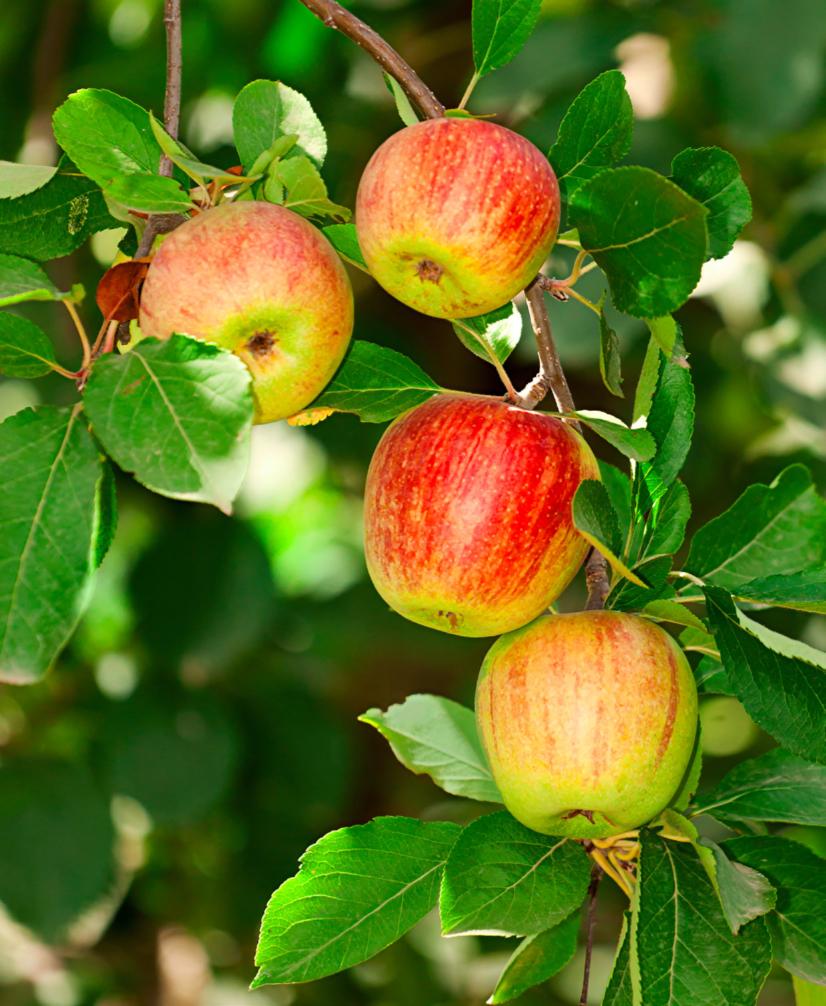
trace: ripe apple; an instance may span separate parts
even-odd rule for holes
[[[165,238],[152,261],[142,290],[139,322],[142,334],[165,339],[178,332],[218,344],[239,356],[252,372],[256,422],[263,423],[293,415],[313,400],[330,380],[347,350],[353,327],[353,298],[350,283],[340,259],[325,237],[307,221],[284,207],[258,201],[221,204],[187,221]]]
[[[573,525],[570,505],[581,480],[600,477],[594,456],[578,433],[561,420],[508,405],[500,399],[464,394],[439,394],[396,419],[383,435],[370,464],[365,493],[365,550],[368,569],[377,590],[393,609],[414,622],[464,636],[491,636],[525,625],[556,599],[580,567],[588,547]]]
[[[697,695],[693,674],[682,651],[667,633],[643,617],[610,611],[590,611],[546,616],[496,641],[482,664],[476,695],[477,726],[496,782],[508,810],[527,827],[545,834],[584,838],[607,837],[633,829],[657,816],[676,794],[691,760],[697,724]]]
[[[359,183],[356,206],[356,224],[360,246],[373,277],[393,296],[426,315],[452,319],[479,315],[504,305],[532,280],[547,257],[556,236],[560,217],[559,185],[547,158],[526,139],[503,127],[484,120],[445,118],[422,122],[400,130],[381,145],[370,160]]]

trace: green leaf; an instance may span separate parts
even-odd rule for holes
[[[685,302],[699,280],[707,243],[704,207],[662,176],[645,167],[625,167],[604,170],[577,189],[570,203],[570,221],[579,231],[582,247],[592,255],[610,281],[613,302],[619,310],[637,317],[650,318],[669,314]]]
[[[647,430],[638,428],[631,429],[615,417],[603,412],[594,410],[579,410],[570,414],[570,418],[576,418],[625,456],[636,461],[643,461],[653,457],[656,447],[654,439]]]
[[[13,199],[30,193],[41,188],[53,178],[57,170],[56,166],[30,165],[0,160],[0,199]]]
[[[359,245],[355,225],[349,224],[334,224],[323,227],[323,232],[341,257],[365,271],[369,271]]]
[[[792,979],[796,1006],[826,1006],[826,986],[813,983],[806,982],[794,975],[793,974]]]
[[[649,524],[649,537],[643,553],[645,555],[671,554],[676,552],[683,542],[688,521],[691,515],[691,504],[688,490],[680,479],[673,482],[654,508]]]
[[[37,264],[26,259],[11,255],[0,254],[0,307],[27,301],[54,301],[72,298],[72,294],[58,291],[43,269]]]
[[[62,163],[59,173],[43,187],[24,196],[0,202],[0,253],[8,253],[42,261],[67,255],[82,245],[93,233],[121,225],[110,215],[98,185],[84,176],[69,174],[74,170],[71,164]]]
[[[556,140],[548,155],[564,193],[569,199],[579,187],[603,169],[612,166],[624,158],[630,148],[634,121],[632,105],[625,87],[625,78],[619,70],[609,70],[594,78],[576,97],[563,118]]]
[[[106,187],[117,178],[130,175],[155,174],[159,166],[161,150],[152,133],[148,112],[138,105],[111,91],[99,89],[83,89],[73,93],[54,113],[53,124],[56,140],[82,173],[90,177],[102,187]]]
[[[646,605],[641,613],[658,621],[663,621],[697,629],[705,633],[705,624],[684,605],[674,600],[666,599],[652,600]]]
[[[273,169],[274,175],[286,190],[283,205],[305,217],[330,217],[346,223],[349,219],[352,213],[348,208],[338,205],[329,200],[325,184],[317,168],[307,156],[299,155],[286,160],[274,162]]]
[[[8,760],[0,768],[0,860],[5,868],[0,871],[0,900],[13,918],[48,942],[60,942],[68,926],[109,892],[114,881],[113,846],[115,837],[107,803],[84,767],[52,762]]]
[[[525,44],[536,26],[541,8],[541,0],[473,0],[472,11],[472,39],[473,57],[477,76],[481,77],[507,64]]]
[[[612,505],[617,515],[620,528],[623,534],[627,532],[631,522],[631,482],[627,475],[609,463],[600,460],[598,461],[601,479],[611,500]]]
[[[623,917],[623,922],[617,949],[612,969],[601,1006],[633,1006],[633,987],[631,954],[632,946],[632,941],[630,933],[630,926],[631,912],[626,912]],[[640,968],[636,959],[634,963],[637,973]]]
[[[641,419],[648,416],[659,379],[661,357],[660,348],[653,335],[649,340],[646,352],[635,392],[633,411],[633,423],[636,424]]]
[[[662,357],[659,377],[646,422],[646,427],[656,443],[656,451],[650,460],[640,466],[637,481],[637,513],[645,513],[661,500],[680,472],[690,449],[694,423],[695,397],[690,370],[671,360]]]
[[[575,526],[582,536],[607,559],[617,574],[628,579],[642,587],[646,586],[645,582],[633,573],[622,560],[623,541],[617,516],[607,491],[601,482],[594,480],[584,480],[577,489],[572,505],[572,513]]]
[[[658,838],[648,830],[640,834],[641,851],[638,875],[638,888],[631,929],[631,958],[638,960],[639,973],[633,1001],[648,1006],[753,1006],[769,972],[771,960],[771,945],[765,921],[758,919],[745,926],[737,936],[732,935],[710,880],[691,847]]]
[[[710,792],[702,794],[696,801],[696,814],[707,813],[724,821],[759,821],[784,822],[826,827],[826,767],[816,764],[778,748],[734,766]]]
[[[768,648],[756,635],[741,624],[742,617],[735,607],[730,595],[717,587],[707,587],[705,591],[709,621],[731,686],[753,720],[793,753],[826,764],[826,732],[822,729],[826,712],[826,670],[796,657],[788,656]]]
[[[151,213],[185,213],[192,209],[192,200],[175,179],[153,174],[133,174],[115,178],[104,187],[104,194],[128,209]]]
[[[421,919],[436,903],[442,869],[460,829],[456,824],[437,822],[426,823],[402,817],[384,817],[367,824],[333,831],[307,850],[301,858],[301,869],[272,895],[263,919],[256,957],[259,970],[252,987],[272,983],[294,983],[314,980],[363,962],[391,944]]]
[[[125,355],[108,354],[96,361],[84,393],[85,406],[96,435],[116,463],[153,491],[174,498],[208,502],[228,512],[246,472],[253,410],[250,373],[238,358],[219,347],[177,334],[167,341],[145,339]]]
[[[525,938],[516,949],[506,965],[488,1002],[493,1005],[505,1003],[517,998],[529,989],[547,980],[560,971],[572,958],[576,949],[580,921],[578,912],[574,912],[556,926],[541,933]]]
[[[819,570],[826,562],[826,502],[816,494],[811,475],[804,466],[795,464],[785,469],[769,486],[758,484],[750,486],[728,510],[699,529],[693,537],[685,569],[706,581],[730,590],[764,575],[769,568],[775,575],[795,573],[804,569]]]
[[[501,803],[501,796],[492,778],[488,764],[479,740],[473,711],[448,699],[430,695],[411,695],[401,704],[391,705],[385,713],[375,707],[360,715],[359,720],[376,728],[388,741],[397,759],[407,768],[417,774],[428,774],[434,782],[448,793],[470,799]]]
[[[675,592],[667,581],[672,564],[671,556],[653,556],[643,560],[631,567],[635,577],[644,581],[646,585],[642,587],[628,579],[621,580],[613,587],[605,606],[616,610],[635,611],[648,606],[651,602],[674,596]]]
[[[249,170],[257,158],[282,136],[293,134],[298,137],[298,149],[320,166],[326,157],[327,141],[324,129],[307,98],[299,92],[280,82],[265,80],[256,80],[246,85],[237,96],[233,109],[233,128],[235,144],[244,167]]]
[[[826,614],[826,569],[813,568],[794,573],[767,576],[739,584],[735,590],[737,597],[746,600],[770,605],[822,614]]]
[[[669,313],[661,317],[647,319],[646,323],[651,335],[667,359],[671,359],[677,342],[678,330],[677,323]]]
[[[92,572],[98,520],[98,495],[102,474],[99,453],[87,429],[79,404],[70,409],[47,407],[21,411],[0,424],[0,460],[4,473],[4,490],[0,497],[0,618],[0,680],[21,684],[36,680],[45,673],[77,625],[84,604],[88,580]]]
[[[522,316],[514,304],[509,303],[495,311],[484,315],[452,321],[453,328],[463,345],[473,353],[487,362],[497,361],[503,365],[518,344],[522,333]]]
[[[687,148],[674,157],[671,167],[674,182],[707,208],[708,248],[708,257],[715,259],[724,257],[732,248],[735,240],[752,216],[752,206],[749,191],[741,176],[738,163],[731,154],[717,147]]]
[[[140,803],[157,825],[176,826],[200,819],[225,794],[231,783],[236,765],[238,742],[234,725],[218,700],[208,694],[193,692],[178,696],[165,691],[157,696],[139,693],[118,704],[108,718],[102,742],[103,763],[109,788],[113,793],[128,796]]]
[[[698,725],[698,729],[695,737],[694,748],[689,765],[680,784],[676,794],[672,798],[670,806],[675,812],[682,814],[689,805],[697,790],[702,773],[703,761],[703,755],[701,739],[701,732]]]
[[[418,116],[413,108],[408,97],[397,80],[388,73],[383,73],[385,83],[388,89],[393,96],[398,113],[405,126],[409,126],[414,125],[420,121]]]
[[[352,343],[349,351],[337,373],[320,397],[311,404],[311,409],[323,408],[334,411],[355,413],[362,422],[384,422],[427,400],[442,389],[417,365],[401,353],[375,344],[357,340]]]
[[[525,936],[543,932],[561,922],[580,906],[586,894],[590,876],[589,861],[581,846],[569,840],[541,835],[522,826],[504,810],[478,819],[464,829],[453,847],[445,867],[440,896],[440,909],[443,934],[450,935],[476,933]]]
[[[0,315],[0,373],[13,377],[32,379],[43,376],[51,371],[56,361],[52,344],[42,329],[26,318],[3,311]]]
[[[183,144],[171,137],[150,111],[150,125],[154,136],[163,151],[171,161],[198,184],[202,185],[207,180],[212,180],[225,184],[238,184],[242,179],[239,175],[231,173],[221,168],[203,162],[196,158]]]
[[[736,934],[749,922],[771,911],[776,906],[777,892],[763,874],[752,868],[731,860],[721,847],[709,839],[699,838],[700,853],[709,853],[713,872],[713,882],[717,888],[724,915],[732,932]]]
[[[777,905],[769,920],[775,957],[784,968],[807,981],[826,984],[826,915],[823,910],[826,900],[826,871],[822,860],[806,847],[798,843],[774,836],[745,836],[726,841],[723,848],[739,862],[763,873],[777,889]]]
[[[609,392],[618,397],[625,397],[622,388],[621,359],[619,347],[619,340],[616,332],[608,322],[602,304],[600,304],[600,345],[599,364],[600,372],[603,383]]]

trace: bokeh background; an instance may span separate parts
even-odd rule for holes
[[[327,830],[386,813],[460,818],[480,810],[444,800],[430,782],[409,775],[357,714],[427,690],[470,703],[486,641],[456,640],[409,624],[386,609],[367,580],[360,547],[361,495],[366,466],[382,429],[339,416],[308,430],[278,424],[256,430],[252,469],[232,520],[204,507],[163,500],[119,475],[120,524],[79,631],[45,683],[0,691],[0,764],[25,778],[33,763],[47,758],[77,799],[45,805],[17,859],[0,861],[0,871],[19,871],[46,915],[102,864],[98,807],[111,799],[118,850],[110,897],[89,911],[56,946],[46,946],[4,917],[0,922],[0,1002],[5,1006],[128,1006],[292,1006],[460,1006],[484,1002],[513,946],[503,939],[439,939],[437,921],[428,918],[401,943],[354,971],[308,986],[247,992],[259,919],[270,892],[295,871],[300,851]],[[754,198],[754,220],[726,260],[709,265],[694,297],[680,313],[697,389],[697,433],[684,477],[693,496],[695,528],[727,506],[752,481],[771,481],[788,462],[803,461],[826,483],[826,21],[822,0],[729,0],[678,2],[546,0],[540,26],[522,55],[480,86],[473,102],[548,149],[568,102],[596,73],[618,65],[626,75],[638,122],[631,160],[667,172],[672,156],[684,147],[718,143],[736,153]],[[358,177],[371,152],[400,123],[379,72],[350,42],[325,29],[295,0],[184,0],[183,139],[212,163],[230,165],[232,97],[255,77],[278,78],[307,93],[328,129],[331,153],[325,171],[333,199],[352,206]],[[50,111],[78,86],[109,87],[158,112],[163,104],[164,52],[161,0],[5,0],[0,7],[0,158],[53,163]],[[351,6],[388,37],[448,104],[456,104],[470,74],[469,1],[363,0]],[[461,347],[448,325],[421,317],[395,303],[361,274],[355,274],[358,335],[409,353],[445,386],[497,393],[496,373]],[[574,302],[550,304],[555,331],[577,403],[629,416],[630,402],[612,399],[598,381],[596,319]],[[702,706],[707,777],[720,776],[736,758],[771,747],[734,699],[709,697]],[[92,291],[121,235],[106,231],[81,251],[48,267],[60,284],[81,281]],[[606,881],[600,904],[592,1000],[597,1003],[612,958],[622,903]],[[34,384],[0,379],[0,418],[35,402],[65,399],[65,381],[50,378]],[[574,1004],[581,979],[581,956],[548,986],[524,996],[525,1004]],[[824,619],[776,612],[764,618],[774,627],[826,649]],[[78,354],[66,317],[50,305],[35,305],[31,313],[52,333],[66,362]],[[630,397],[646,343],[640,323],[619,324]],[[529,335],[508,364],[517,385],[535,372]],[[776,973],[763,992],[762,1006],[791,1004],[791,987]],[[86,849],[89,869],[60,869],[65,847]],[[796,829],[796,835],[823,850],[823,835]],[[562,601],[566,609],[581,604],[581,582]],[[93,331],[98,325],[91,296],[82,309]],[[601,292],[598,273],[583,287],[596,297]],[[622,464],[600,443],[601,457]]]

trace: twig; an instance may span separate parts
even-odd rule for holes
[[[598,610],[603,609],[610,590],[609,568],[607,560],[597,549],[592,548],[587,559],[585,567],[586,582],[588,594],[585,610]]]
[[[600,867],[594,866],[591,873],[591,879],[588,892],[588,908],[587,912],[585,956],[583,975],[583,983],[578,1006],[587,1006],[590,980],[591,963],[596,921],[596,912],[597,896],[602,873]]]
[[[338,3],[331,0],[300,0],[300,2],[327,26],[340,31],[363,49],[391,76],[398,82],[410,100],[426,118],[438,118],[444,115],[445,108],[405,60],[375,31]]]
[[[558,410],[565,413],[575,412],[575,404],[567,382],[555,344],[540,279],[538,276],[525,290],[528,309],[536,341],[541,369],[553,394]]]
[[[91,359],[91,349],[85,329],[76,309],[73,303],[68,300],[63,300],[62,302],[70,316],[79,337],[81,343],[83,355],[81,369],[88,367]]]

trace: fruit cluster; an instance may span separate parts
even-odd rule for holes
[[[572,500],[583,479],[599,479],[599,464],[571,424],[500,399],[469,394],[442,393],[395,419],[379,443],[366,478],[365,558],[376,589],[392,608],[414,622],[461,636],[500,636],[485,659],[477,686],[478,730],[506,806],[518,820],[538,832],[584,839],[619,835],[655,817],[679,791],[695,744],[698,698],[689,664],[669,635],[643,617],[607,611],[544,615],[580,569],[588,547],[571,519]],[[560,216],[560,191],[549,161],[528,141],[501,126],[470,118],[440,118],[404,128],[379,147],[364,171],[357,196],[356,223],[360,247],[372,275],[391,295],[424,314],[453,320],[497,309],[531,282],[555,243]],[[332,378],[349,345],[353,327],[353,298],[349,280],[334,249],[316,228],[289,210],[263,201],[228,202],[194,217],[164,240],[149,269],[141,297],[140,324],[143,334],[164,338],[180,331],[235,351],[252,372],[257,422],[289,418],[313,401]]]

